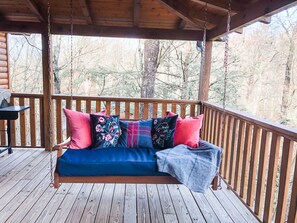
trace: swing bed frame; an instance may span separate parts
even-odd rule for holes
[[[134,184],[181,184],[177,179],[171,176],[81,176],[60,176],[57,170],[57,165],[54,172],[54,182],[53,184],[54,188],[59,188],[61,183],[113,183]],[[67,140],[61,143],[54,146],[52,150],[57,150],[57,161],[63,154],[63,149],[67,149],[70,144],[70,137]],[[212,184],[212,189],[217,190],[219,187],[219,177],[218,175],[213,179]]]

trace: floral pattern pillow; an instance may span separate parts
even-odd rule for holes
[[[91,147],[94,148],[101,148],[116,147],[120,135],[119,116],[117,115],[111,116],[107,116],[90,114],[91,127],[92,137],[92,143]]]
[[[153,120],[152,139],[154,148],[161,149],[172,148],[174,144],[173,145],[174,138],[174,134],[176,126],[177,118],[179,116],[175,115],[177,116],[168,116],[164,118],[157,118]]]

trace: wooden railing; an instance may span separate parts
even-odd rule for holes
[[[262,222],[296,222],[297,182],[297,164],[296,160],[297,142],[297,130],[288,128],[288,127],[256,118],[249,115],[228,109],[224,110],[221,108],[208,103],[202,103],[202,109],[205,115],[202,134],[202,138],[219,146],[224,148],[224,151],[220,174],[227,183],[247,205]]]
[[[297,146],[297,130],[253,117],[249,115],[228,109],[224,110],[217,106],[207,103],[200,104],[196,101],[149,99],[131,98],[93,97],[53,95],[53,102],[54,123],[53,130],[55,142],[60,142],[67,137],[66,119],[62,111],[64,107],[88,113],[100,111],[106,109],[108,114],[119,114],[122,119],[136,119],[165,116],[166,111],[170,110],[179,114],[183,117],[196,115],[203,111],[205,116],[202,132],[202,138],[223,148],[224,151],[220,174],[228,184],[247,205],[262,222],[296,222],[297,184],[297,164],[296,160]],[[19,119],[12,122],[12,145],[20,147],[44,147],[43,128],[44,119],[49,117],[43,117],[43,96],[39,94],[17,94],[13,93],[10,104],[19,105],[29,105],[31,109],[21,112]],[[1,144],[5,145],[7,141],[5,131],[0,131]],[[0,124],[1,129],[5,128],[3,120]]]
[[[190,116],[194,116],[199,113],[198,101],[174,100],[153,99],[135,98],[99,97],[73,96],[71,105],[71,97],[64,95],[54,95],[53,98],[55,118],[55,127],[54,131],[56,134],[56,141],[59,142],[66,137],[67,133],[66,128],[66,122],[65,117],[62,113],[62,107],[71,108],[75,110],[89,113],[96,112],[100,111],[104,109],[111,115],[119,114],[121,119],[128,119],[132,120],[139,119],[146,119],[154,117],[163,117],[166,115],[166,111],[169,110],[179,114],[183,117]]]
[[[13,93],[10,102],[11,105],[18,105],[22,106],[23,105],[30,106],[31,109],[20,112],[19,117],[16,121],[11,121],[11,142],[14,147],[22,147],[39,148],[44,147],[43,138],[43,114],[42,110],[43,106],[43,96],[39,94],[19,94]],[[1,132],[0,133],[1,142],[1,146],[7,145],[6,126],[6,121],[1,120],[0,125]]]
[[[53,99],[52,104],[54,122],[53,131],[54,143],[60,142],[67,137],[67,126],[65,117],[62,110],[64,108],[70,108],[74,110],[90,113],[100,111],[104,109],[107,111],[107,114],[119,114],[122,119],[147,119],[153,117],[160,117],[165,116],[167,110],[175,112],[179,114],[183,117],[188,116],[196,116],[199,112],[198,101],[150,99],[136,98],[93,97],[85,96],[77,96],[55,95],[51,98]],[[18,147],[34,147],[32,148],[44,147],[44,141],[43,122],[47,117],[43,117],[43,96],[40,94],[23,94],[13,93],[11,99],[11,105],[29,105],[30,109],[20,113],[20,119],[11,122],[12,126],[12,145]],[[6,135],[4,131],[0,131],[1,145],[6,145],[7,141]],[[0,129],[5,130],[5,122],[1,121],[0,124]]]

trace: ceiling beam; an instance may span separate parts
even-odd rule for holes
[[[284,8],[288,8],[294,5],[296,5],[297,1],[295,0],[262,0],[252,4],[251,4],[242,11],[231,17],[230,31],[232,32],[235,30],[248,25],[255,22],[260,18],[264,16],[268,16],[276,13],[284,9]],[[210,30],[208,34],[208,40],[214,40],[220,37],[226,33],[226,31],[227,15],[218,25]]]
[[[137,27],[139,26],[140,12],[140,0],[134,0],[134,9],[133,20],[133,24],[136,28]]]
[[[82,10],[83,14],[86,18],[88,24],[93,24],[93,20],[90,12],[89,6],[87,2],[87,0],[78,0],[80,6]]]
[[[119,37],[136,38],[157,39],[180,40],[191,40],[195,41],[203,39],[203,32],[198,30],[162,29],[152,29],[132,27],[110,27],[106,26],[84,25],[74,25],[73,35],[78,35],[90,36],[113,37]],[[0,30],[6,32],[29,33],[41,33],[45,32],[46,28],[43,23],[23,22],[0,22]],[[51,26],[51,34],[70,35],[70,26],[68,25],[52,23]]]
[[[42,13],[39,6],[37,4],[34,0],[25,0],[27,5],[29,8],[36,16],[40,22],[45,22],[46,20],[45,16]]]
[[[202,22],[204,23],[205,18],[204,13],[201,12],[203,11],[199,11],[187,5],[186,4],[187,1],[171,0],[159,0],[164,6],[175,14],[179,17],[187,22],[188,22],[201,29],[203,26]],[[207,13],[207,25],[213,25],[219,22],[220,18],[217,17],[210,13]]]
[[[206,3],[211,7],[219,9],[219,10],[228,11],[229,7],[229,3],[228,1],[216,0],[191,0],[194,2],[201,3],[205,4]],[[244,9],[246,7],[247,3],[232,1],[231,2],[231,10],[234,11],[240,11]]]

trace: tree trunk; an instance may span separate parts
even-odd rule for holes
[[[55,46],[53,52],[53,65],[54,83],[54,93],[56,94],[60,94],[61,92],[61,86],[59,73],[60,69],[59,64],[59,59],[61,47],[61,37],[62,39],[61,35],[58,40],[58,44],[56,45]]]
[[[142,77],[141,93],[141,97],[144,98],[152,98],[154,97],[155,87],[155,82],[157,69],[157,65],[159,49],[159,40],[145,40],[144,45],[144,69]]]
[[[141,97],[144,98],[152,98],[154,97],[155,87],[155,83],[157,68],[158,57],[159,51],[159,40],[145,40],[144,45],[144,68],[142,78],[141,93]],[[144,106],[145,105],[141,104],[140,111],[140,119],[145,118],[144,116],[143,118],[144,110]],[[151,104],[148,109],[149,109],[148,113],[150,118],[151,117],[152,117],[153,110]]]
[[[294,42],[292,38],[290,41],[289,50],[286,62],[285,75],[285,77],[283,85],[283,89],[281,105],[281,120],[282,124],[286,124],[287,122],[287,115],[289,104],[290,90],[291,78],[293,65],[294,49],[295,51]]]
[[[189,76],[190,72],[189,69],[192,52],[192,49],[191,42],[187,42],[187,49],[184,62],[183,60],[182,62],[182,58],[181,56],[182,68],[182,75],[181,92],[181,99],[188,100],[189,98]]]

